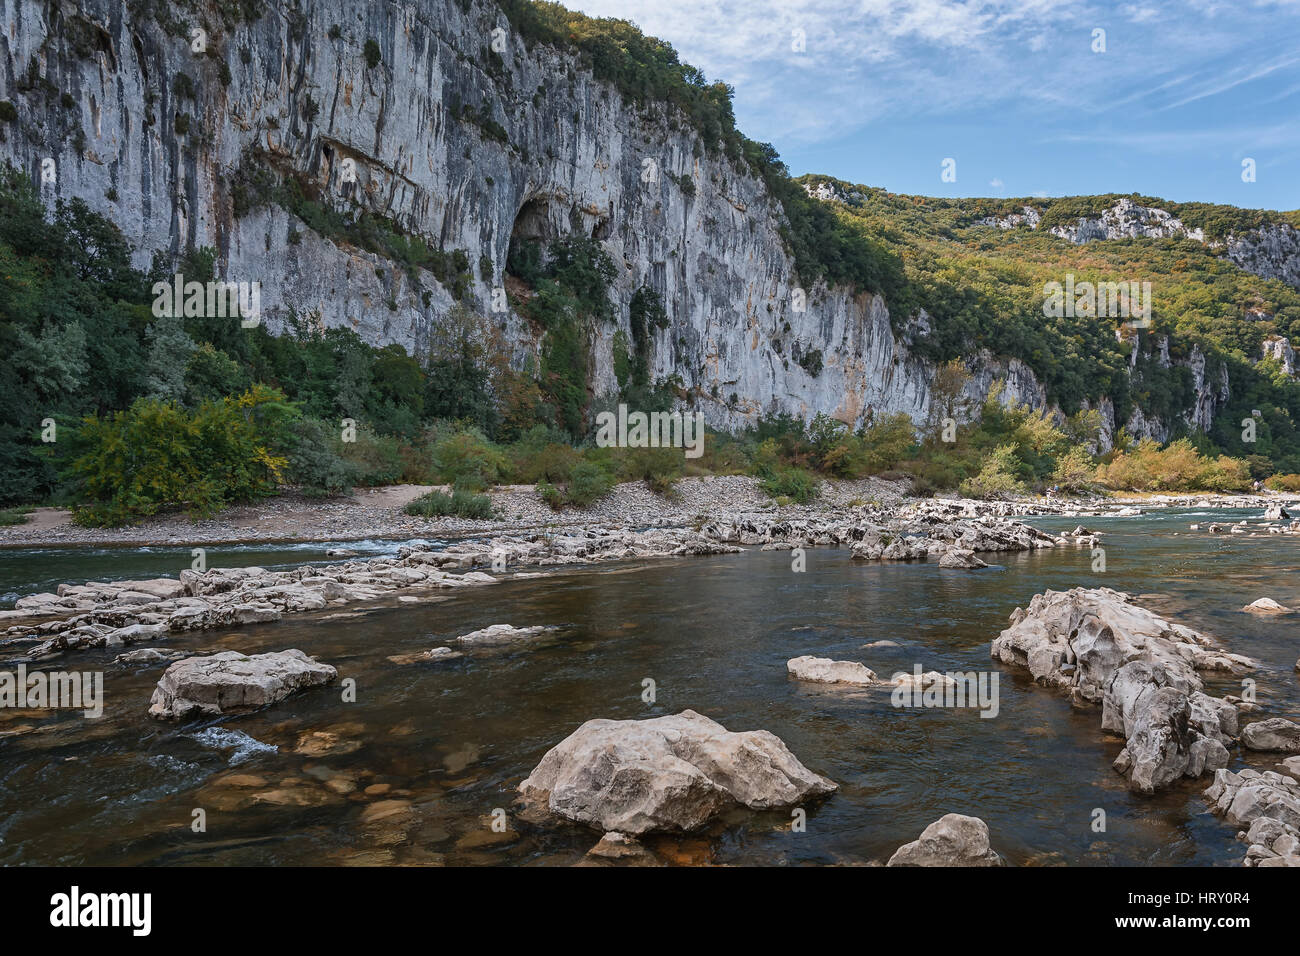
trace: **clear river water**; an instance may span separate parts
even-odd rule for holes
[[[1130,518],[1083,519],[1105,535],[1106,572],[1097,574],[1084,547],[989,557],[998,567],[978,572],[941,571],[935,563],[857,564],[846,549],[810,549],[805,573],[795,573],[787,552],[759,552],[590,567],[365,609],[343,609],[235,629],[174,635],[162,647],[187,651],[303,649],[356,681],[356,702],[344,702],[338,687],[314,689],[257,713],[207,723],[163,724],[145,715],[161,667],[126,668],[113,664],[113,650],[85,652],[42,665],[48,669],[103,670],[106,702],[102,719],[71,712],[0,711],[0,864],[385,864],[528,865],[577,863],[599,836],[578,826],[531,823],[514,817],[515,788],[548,749],[591,717],[640,718],[694,709],[733,730],[770,729],[809,767],[839,783],[839,791],[808,809],[806,829],[792,828],[789,811],[737,812],[703,833],[652,840],[661,855],[684,864],[863,864],[883,860],[947,811],[976,815],[989,823],[993,846],[1015,865],[1236,865],[1245,849],[1200,797],[1208,777],[1150,797],[1132,794],[1110,766],[1123,741],[1102,734],[1097,710],[1074,710],[1065,697],[990,659],[989,648],[1013,609],[1044,589],[1107,585],[1260,661],[1256,693],[1270,715],[1300,717],[1300,639],[1293,618],[1260,619],[1238,609],[1261,596],[1300,606],[1300,540],[1289,536],[1217,536],[1188,531],[1189,522],[1262,517],[1258,511],[1168,511]],[[999,714],[988,720],[972,709],[892,707],[888,692],[802,684],[787,678],[785,661],[801,654],[861,661],[876,671],[997,671]],[[171,575],[190,565],[189,549],[0,549],[0,591],[8,600],[65,582]],[[394,663],[391,657],[422,651],[469,631],[496,623],[563,626],[543,640],[439,663]],[[208,565],[288,566],[325,560],[324,545],[209,548]],[[394,551],[397,541],[343,544],[365,556]],[[1234,766],[1276,767],[1276,758],[1235,753]],[[1029,522],[1050,531],[1070,530],[1079,519],[1040,518]],[[1211,693],[1241,693],[1238,679],[1210,681]],[[504,834],[489,826],[498,807],[513,821]],[[645,679],[654,681],[655,702],[642,700]],[[195,810],[203,810],[207,831],[194,832]],[[1093,829],[1098,807],[1105,811],[1105,832]]]

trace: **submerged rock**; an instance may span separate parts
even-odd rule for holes
[[[302,689],[334,682],[338,675],[334,667],[319,663],[298,649],[249,656],[229,651],[208,656],[187,658],[171,664],[160,679],[151,699],[149,715],[161,719],[183,719],[195,715],[216,716],[253,710],[279,701]]]
[[[806,769],[776,736],[766,731],[731,732],[718,723],[688,709],[677,715],[641,720],[590,719],[546,754],[519,788],[525,800],[539,804],[560,817],[605,831],[638,834],[654,831],[690,831],[701,827],[722,810],[739,805],[758,810],[789,806],[836,791],[836,784]]]
[[[858,662],[838,661],[805,655],[787,661],[787,672],[794,678],[809,682],[866,686],[876,680],[876,674],[864,665]]]
[[[974,817],[950,813],[928,826],[917,840],[900,847],[890,858],[886,865],[892,867],[987,867],[1004,865],[1004,859],[991,848],[988,828],[984,820]]]
[[[662,861],[632,836],[615,831],[605,834],[577,866],[609,866],[613,865],[658,867],[665,865]]]
[[[1101,704],[1103,729],[1122,733],[1128,743],[1115,762],[1115,769],[1127,777],[1131,788],[1150,793],[1184,776],[1194,777],[1226,765],[1237,722],[1237,710],[1229,703],[1204,695],[1198,670],[1240,673],[1254,665],[1251,659],[1223,652],[1205,635],[1168,621],[1132,603],[1129,596],[1112,590],[1079,588],[1066,592],[1048,591],[1034,597],[1027,611],[1017,608],[1011,617],[1011,626],[992,642],[993,658],[1028,669],[1038,683],[1067,690],[1076,704]]]

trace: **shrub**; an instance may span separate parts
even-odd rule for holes
[[[365,42],[364,49],[364,54],[368,68],[373,69],[381,63],[381,51],[377,42],[373,39],[369,39]]]
[[[1276,474],[1267,479],[1264,483],[1267,488],[1275,491],[1291,493],[1292,492],[1300,492],[1300,474]]]
[[[85,419],[73,437],[74,454],[67,471],[88,503],[75,509],[74,522],[91,526],[116,526],[147,517],[165,508],[180,507],[197,516],[210,516],[227,503],[269,495],[275,491],[288,462],[270,450],[284,441],[282,394],[262,386],[219,402],[205,402],[191,412],[170,401],[140,398],[130,408],[102,419],[95,415]]]
[[[815,499],[820,491],[820,484],[813,474],[804,469],[796,467],[778,467],[762,481],[761,486],[764,492],[774,499],[787,498],[796,503],[805,504]]]
[[[1075,446],[1059,459],[1050,480],[1064,491],[1072,492],[1085,490],[1093,486],[1096,469],[1091,455],[1081,446]]]
[[[667,496],[672,492],[676,482],[682,475],[684,459],[682,450],[671,448],[635,448],[623,449],[618,457],[618,474],[622,481],[643,481],[654,493]]]
[[[577,507],[585,507],[608,495],[614,489],[614,481],[611,475],[600,466],[592,462],[581,462],[573,468],[567,489],[567,496],[571,504]]]
[[[1001,445],[985,458],[978,476],[964,480],[959,487],[963,496],[974,498],[991,498],[1011,496],[1025,492],[1025,486],[1016,476],[1017,460],[1015,447],[1011,445]]]
[[[340,455],[352,466],[352,483],[365,487],[374,487],[395,483],[404,472],[404,464],[401,453],[401,443],[396,437],[377,434],[370,426],[362,424],[357,430],[355,441],[339,443]]]
[[[509,470],[509,465],[504,455],[476,429],[466,429],[439,439],[433,447],[432,456],[433,466],[440,481],[464,486],[475,491],[497,484]]]
[[[27,517],[34,508],[26,506],[16,508],[0,510],[0,526],[10,526],[24,524],[28,519]]]
[[[287,454],[288,463],[287,480],[300,486],[302,493],[312,497],[320,497],[344,494],[350,492],[357,466],[340,455],[338,449],[341,444],[334,429],[320,419],[302,419],[294,424],[292,441]]]
[[[465,487],[455,487],[450,495],[441,491],[432,491],[405,505],[404,512],[410,515],[429,518],[438,517],[456,517],[474,519],[489,519],[493,517],[493,510],[490,497],[485,494],[477,494]]]

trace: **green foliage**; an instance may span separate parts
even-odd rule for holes
[[[449,434],[436,442],[432,450],[432,463],[439,480],[477,491],[497,484],[509,472],[509,464],[505,455],[476,430],[470,429]]]
[[[320,419],[302,418],[294,424],[286,455],[287,459],[286,480],[299,486],[301,492],[312,498],[348,494],[355,479],[356,465],[341,455],[341,442],[338,432]]]
[[[28,521],[28,517],[34,509],[30,507],[18,507],[20,508],[0,509],[0,526],[12,526],[24,524]]]
[[[595,462],[578,460],[568,469],[566,479],[561,484],[546,478],[537,481],[536,488],[538,494],[547,505],[558,511],[565,507],[585,508],[609,494],[614,489],[614,478],[602,465]]]
[[[427,518],[444,517],[453,517],[488,520],[494,517],[491,499],[487,494],[477,494],[465,487],[455,487],[451,494],[435,490],[417,498],[406,505],[403,511],[410,515]]]
[[[761,483],[762,491],[774,498],[786,498],[798,504],[806,504],[818,497],[820,490],[820,483],[812,473],[804,469],[796,467],[777,467],[764,477]]]
[[[284,422],[293,416],[278,392],[260,387],[220,402],[205,402],[191,412],[170,401],[140,398],[127,410],[106,416],[88,415],[72,439],[73,454],[67,471],[88,503],[74,510],[74,522],[90,526],[115,526],[135,521],[169,508],[182,508],[197,516],[208,516],[231,501],[245,501],[275,493],[287,462],[270,450],[282,441]]]
[[[377,42],[373,39],[367,39],[365,43],[363,52],[368,68],[373,69],[380,64],[382,57],[381,50]]]
[[[1017,447],[1009,444],[997,447],[986,457],[978,474],[962,482],[960,488],[962,495],[974,498],[992,498],[1007,497],[1023,493],[1027,489],[1017,476],[1021,468],[1021,463],[1017,456]]]

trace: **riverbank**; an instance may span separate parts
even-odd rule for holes
[[[640,482],[618,484],[610,494],[584,509],[551,510],[531,485],[505,485],[488,491],[496,517],[490,520],[415,517],[404,513],[405,505],[439,486],[401,485],[359,490],[353,495],[324,499],[289,493],[252,504],[228,508],[213,518],[193,520],[183,515],[160,516],[126,528],[84,528],[72,523],[70,510],[36,508],[24,524],[0,527],[0,548],[100,546],[144,547],[289,542],[337,542],[373,539],[404,540],[426,537],[460,537],[584,525],[613,525],[631,528],[688,526],[725,512],[772,514],[791,519],[838,515],[862,506],[888,510],[924,500],[911,497],[909,481],[874,478],[844,481],[824,480],[819,498],[806,505],[779,505],[762,490],[760,480],[749,476],[706,476],[679,480],[670,496],[657,495]],[[956,499],[970,515],[1022,516],[1051,515],[1087,517],[1115,513],[1124,509],[1204,508],[1208,509],[1265,508],[1276,503],[1300,511],[1300,495],[1266,492],[1252,495],[1130,493],[1112,496],[1060,497],[1026,496],[1006,501]]]

